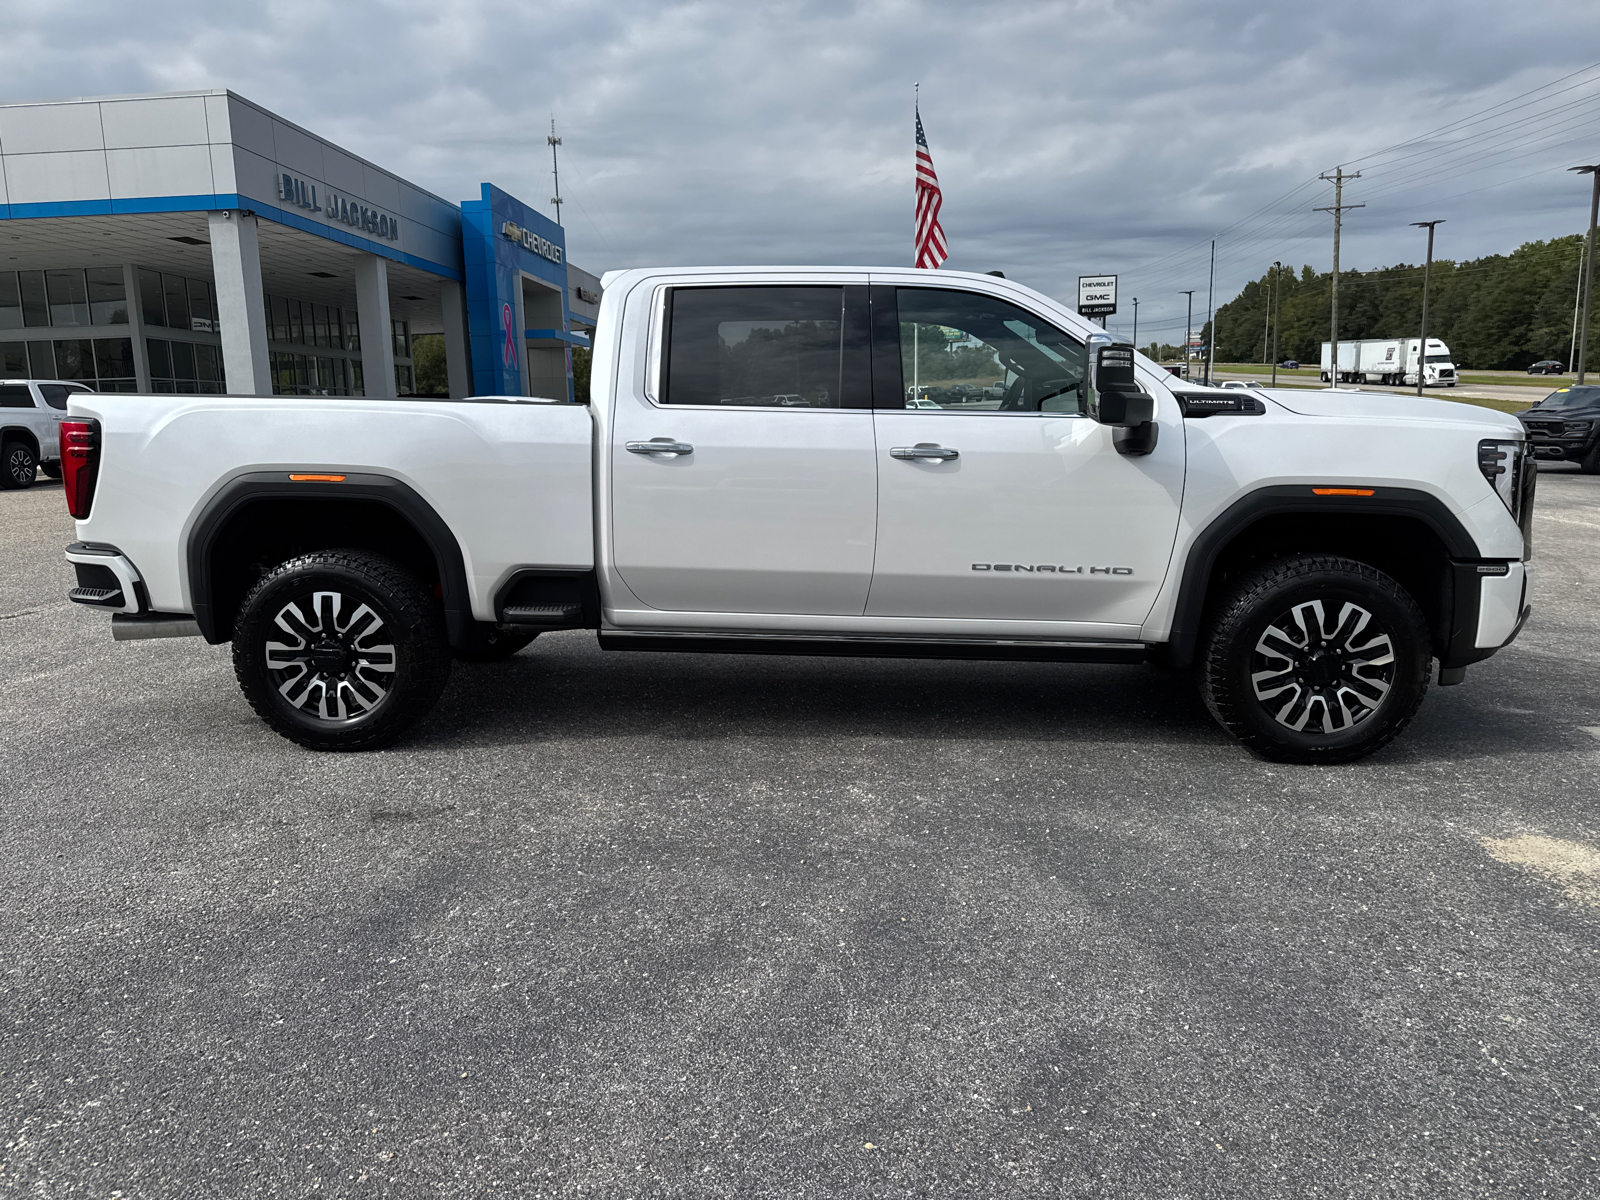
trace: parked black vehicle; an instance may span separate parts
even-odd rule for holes
[[[1600,386],[1590,385],[1558,389],[1528,410],[1516,414],[1528,433],[1532,451],[1536,459],[1576,461],[1585,474],[1600,474]]]
[[[1564,364],[1555,360],[1542,360],[1531,365],[1527,369],[1527,373],[1531,375],[1536,374],[1551,375],[1564,374],[1566,369]]]

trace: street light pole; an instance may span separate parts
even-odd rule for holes
[[[1136,352],[1138,348],[1137,330],[1138,314],[1138,309],[1139,301],[1137,297],[1132,297],[1133,309],[1133,332],[1132,341]]]
[[[1194,289],[1186,291],[1180,292],[1188,297],[1188,310],[1186,318],[1186,331],[1183,350],[1184,358],[1184,379],[1190,379],[1190,344],[1192,333],[1192,300]]]
[[[1272,347],[1272,386],[1276,386],[1276,377],[1279,360],[1279,331],[1281,308],[1281,263],[1276,261],[1273,265],[1274,297]]]
[[[1593,177],[1593,184],[1584,278],[1584,297],[1579,329],[1577,360],[1577,384],[1581,386],[1585,382],[1587,333],[1589,325],[1594,286],[1594,264],[1596,225],[1600,217],[1600,163],[1569,168],[1580,174],[1588,173]]]
[[[1422,221],[1410,223],[1415,227],[1425,227],[1428,233],[1427,252],[1424,281],[1419,349],[1417,391],[1419,398],[1423,395],[1425,372],[1428,319],[1429,295],[1435,226],[1444,222],[1443,218],[1431,221]]]

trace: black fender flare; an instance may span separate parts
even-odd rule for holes
[[[43,462],[45,458],[43,452],[44,448],[37,435],[30,427],[22,425],[7,425],[0,428],[0,442],[11,440],[21,440],[29,444],[32,448],[36,461]]]
[[[1374,487],[1370,496],[1316,496],[1311,484],[1267,486],[1242,496],[1214,519],[1191,543],[1183,568],[1168,644],[1168,660],[1173,667],[1187,667],[1193,663],[1212,572],[1222,549],[1264,517],[1289,514],[1322,515],[1336,513],[1364,516],[1396,516],[1417,519],[1438,537],[1452,560],[1478,560],[1481,552],[1461,522],[1437,497],[1414,488]],[[1454,659],[1463,637],[1475,632],[1481,590],[1477,572],[1452,570],[1453,586],[1449,659]]]
[[[228,639],[228,631],[218,629],[212,598],[210,563],[217,536],[231,517],[247,504],[263,499],[301,499],[362,500],[386,505],[411,524],[433,553],[439,573],[447,632],[452,646],[461,646],[474,622],[461,547],[449,526],[415,490],[398,479],[379,474],[347,473],[342,481],[292,481],[288,471],[263,471],[244,474],[232,479],[209,500],[190,530],[186,554],[191,602],[196,623],[207,642],[215,645]]]

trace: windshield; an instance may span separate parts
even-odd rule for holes
[[[1426,356],[1426,362],[1432,364],[1447,364],[1451,362],[1451,356],[1447,354],[1441,355],[1435,355],[1431,354]]]
[[[1589,407],[1600,405],[1600,386],[1586,386],[1561,389],[1548,396],[1536,406],[1543,410]]]

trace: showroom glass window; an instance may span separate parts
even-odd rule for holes
[[[843,406],[842,375],[845,289],[841,287],[709,287],[673,289],[669,296],[662,402],[669,404],[793,408],[838,408]]]
[[[904,407],[923,410],[1080,415],[1086,411],[1082,388],[1087,353],[1083,343],[1039,317],[1004,300],[982,294],[949,289],[898,288],[897,300]]]

